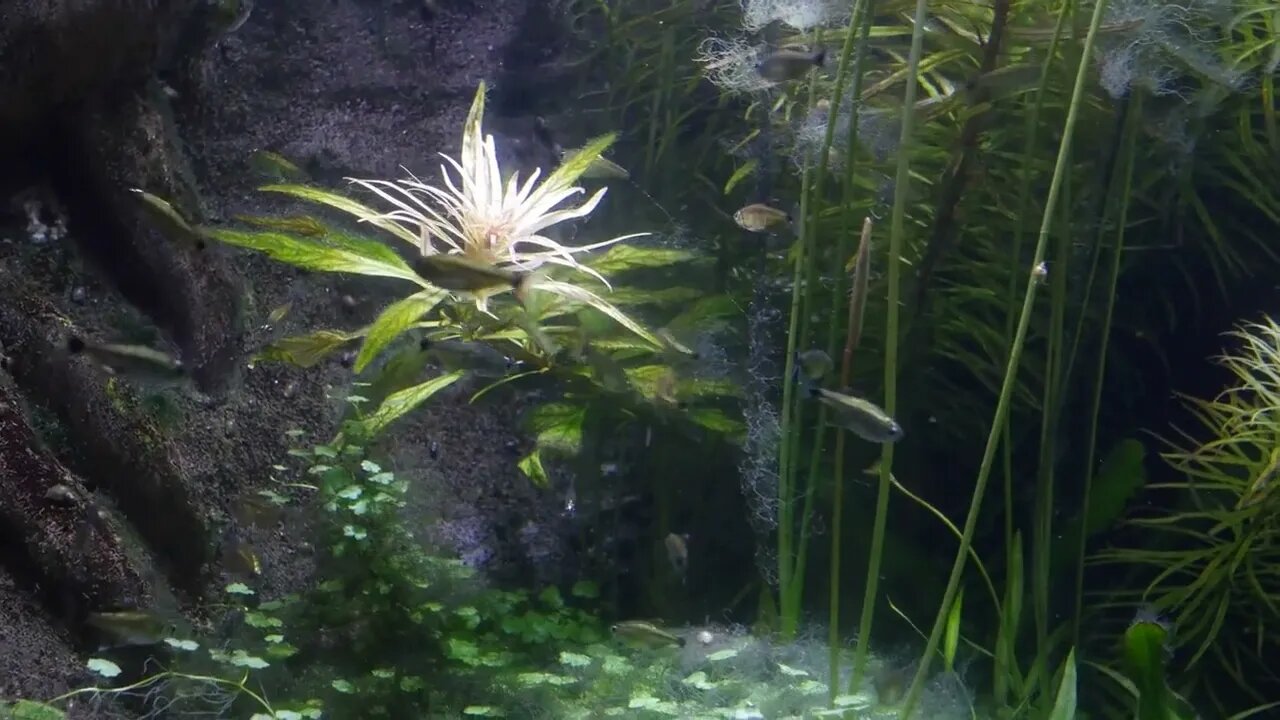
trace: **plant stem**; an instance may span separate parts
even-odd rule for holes
[[[1120,208],[1116,226],[1116,234],[1109,271],[1107,297],[1100,337],[1100,346],[1097,352],[1097,364],[1090,413],[1090,424],[1085,455],[1085,480],[1081,503],[1081,515],[1079,541],[1076,557],[1072,645],[1078,647],[1083,607],[1084,562],[1087,545],[1087,533],[1094,459],[1096,451],[1099,409],[1105,381],[1108,349],[1123,251],[1136,151],[1136,134],[1140,112],[1140,96],[1133,96],[1126,101],[1125,137],[1121,176]]]
[[[1091,51],[1107,4],[1106,0],[1098,0],[1094,9],[1078,67],[1070,103],[1057,156],[1019,319],[992,425],[978,474],[959,549],[925,649],[899,715],[899,720],[908,720],[918,701],[944,629],[949,609],[954,601],[976,526],[986,485],[991,471],[1001,427],[1007,418],[1017,371],[1026,337],[1039,284],[1034,279],[1036,269],[1043,260],[1060,188],[1066,173],[1071,144],[1088,74]],[[926,0],[918,0],[917,22],[921,22]]]
[[[895,414],[899,333],[899,299],[901,292],[901,263],[906,207],[910,184],[910,154],[916,114],[914,107],[918,83],[918,74],[922,51],[924,27],[927,20],[928,0],[917,0],[906,78],[891,217],[888,264],[887,312],[885,342],[884,410],[891,416]],[[857,686],[865,667],[877,596],[891,486],[891,473],[894,444],[884,443],[882,453],[876,510],[853,668],[853,688]]]
[[[833,480],[832,538],[830,555],[829,656],[829,700],[833,703],[840,690],[839,669],[839,593],[841,570],[841,539],[843,507],[844,455],[846,432],[838,427],[836,433]],[[869,217],[864,219],[853,278],[851,298],[848,308],[846,339],[841,359],[841,387],[849,387],[851,380],[853,355],[860,341],[869,277],[869,265],[872,222]]]

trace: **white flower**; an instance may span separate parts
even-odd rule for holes
[[[630,234],[583,246],[568,246],[543,234],[547,228],[565,221],[585,217],[595,209],[607,191],[602,188],[580,205],[564,207],[566,202],[585,190],[572,184],[612,140],[604,137],[568,158],[540,184],[541,170],[537,169],[522,183],[514,172],[504,186],[493,137],[482,132],[485,85],[481,84],[465,126],[459,160],[441,154],[447,164],[441,166],[443,187],[427,184],[413,176],[398,181],[350,179],[395,206],[396,210],[361,218],[380,226],[390,221],[419,239],[420,251],[425,255],[444,252],[523,271],[532,271],[547,263],[565,266],[589,274],[607,284],[603,277],[579,261],[578,255],[647,233]]]

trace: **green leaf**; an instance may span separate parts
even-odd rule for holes
[[[559,589],[555,586],[548,586],[537,596],[541,601],[549,607],[555,609],[559,609],[564,607],[564,601]]]
[[[636,269],[664,267],[670,265],[697,259],[699,256],[691,251],[657,247],[642,247],[626,244],[615,244],[604,254],[588,259],[584,264],[602,274],[607,276]]]
[[[735,649],[724,649],[710,654],[705,658],[711,662],[717,662],[733,658],[739,654],[739,650]]]
[[[736,438],[744,432],[744,425],[740,422],[729,417],[721,410],[714,408],[697,408],[689,412],[689,418],[697,424],[711,431],[728,435]]]
[[[118,676],[122,671],[120,667],[112,661],[101,658],[91,658],[86,664],[88,669],[106,678],[112,678]]]
[[[231,664],[241,667],[253,669],[261,669],[269,667],[269,663],[257,657],[249,655],[242,650],[236,650],[232,655],[230,660]]]
[[[393,234],[418,248],[420,241],[415,234],[391,220],[381,219],[382,213],[348,197],[314,187],[294,184],[274,184],[259,188],[260,191],[281,193],[311,202],[329,206],[355,216]]]
[[[759,163],[757,158],[752,158],[736,169],[726,183],[723,189],[723,195],[728,196],[737,185],[746,179],[757,170]]]
[[[238,582],[229,584],[225,588],[225,592],[232,594],[249,596],[254,594],[253,590],[243,583]]]
[[[672,287],[656,289],[649,289],[626,287],[617,287],[609,295],[609,301],[614,307],[631,306],[646,306],[667,307],[687,304],[703,296],[705,291],[693,288],[683,287]]]
[[[65,720],[66,716],[62,711],[55,707],[35,701],[20,699],[10,705],[0,702],[0,718],[15,720]]]
[[[559,657],[560,663],[570,667],[580,668],[590,666],[594,660],[589,656],[567,651],[562,651]]]
[[[536,281],[536,287],[568,299],[584,303],[607,315],[621,325],[653,345],[655,349],[661,349],[663,345],[658,338],[604,299],[585,289],[568,283],[548,280]]]
[[[463,376],[463,371],[456,371],[438,377],[424,383],[390,394],[373,414],[363,420],[364,429],[371,435],[378,434],[394,421],[412,410],[436,393],[455,382]]]
[[[611,133],[593,139],[580,149],[569,154],[556,169],[542,184],[540,189],[544,188],[548,190],[571,187],[615,141],[616,134]]]
[[[483,717],[506,717],[506,713],[496,707],[488,706],[482,706],[476,705],[467,707],[462,710],[463,715]]]
[[[448,294],[446,290],[431,288],[405,298],[388,306],[369,327],[365,340],[354,363],[355,372],[361,372],[388,345],[409,328],[423,315],[440,303]]]
[[[593,599],[599,597],[599,587],[595,582],[588,580],[578,580],[573,586],[570,592],[575,597],[586,599]]]
[[[561,403],[551,403],[533,408],[526,420],[526,424],[537,436],[537,447],[545,449],[550,449],[571,455],[577,453],[580,446],[586,413],[586,407]]]
[[[519,461],[517,465],[520,470],[525,474],[536,487],[541,488],[545,488],[549,486],[549,478],[541,462],[539,449],[535,448],[534,450]]]
[[[331,687],[338,692],[346,694],[351,694],[355,692],[356,688],[352,683],[344,679],[336,679],[331,682]]]
[[[716,295],[700,299],[667,323],[667,329],[678,334],[693,334],[698,330],[705,328],[716,321],[727,318],[740,318],[743,314],[742,309],[733,298],[725,295]]]
[[[288,363],[304,369],[314,366],[327,356],[353,340],[363,336],[365,331],[349,332],[330,330],[321,330],[305,335],[281,339],[265,347],[254,356],[253,361],[261,360]]]
[[[406,280],[425,287],[425,283],[402,259],[380,243],[365,240],[363,244],[350,241],[336,244],[301,238],[271,231],[251,232],[224,229],[204,229],[207,236],[227,244],[262,252],[276,260],[305,269],[324,272],[338,272],[380,277],[390,277]],[[373,248],[380,248],[390,255],[378,251]]]
[[[286,217],[254,216],[236,215],[232,218],[239,222],[281,232],[312,237],[325,236],[329,230],[321,223],[315,219],[307,216]]]
[[[960,635],[960,627],[963,598],[963,588],[956,595],[952,606],[949,610],[946,622],[943,647],[944,668],[947,673],[954,672],[954,660],[958,647]]]
[[[1111,527],[1122,514],[1135,492],[1147,483],[1144,465],[1146,450],[1141,442],[1131,437],[1117,443],[1105,457],[1090,487],[1088,523],[1085,529],[1088,538]]]
[[[191,640],[171,638],[165,638],[163,642],[176,649],[186,651],[195,651],[199,646],[197,642]]]
[[[1052,711],[1049,716],[1049,720],[1074,720],[1076,716],[1077,695],[1076,666],[1073,648],[1069,653],[1064,665],[1062,677]]]

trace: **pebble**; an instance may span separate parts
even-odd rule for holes
[[[87,300],[87,289],[83,286],[77,286],[72,289],[70,298],[73,303],[82,304]]]

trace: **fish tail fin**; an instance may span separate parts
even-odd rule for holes
[[[536,271],[523,271],[516,274],[512,284],[514,294],[517,300],[522,306],[526,305],[529,291],[536,285],[542,275]]]
[[[67,341],[66,347],[69,352],[73,354],[78,354],[82,352],[86,349],[86,343],[82,338],[75,336],[70,336]]]
[[[804,373],[799,351],[793,352],[793,367],[792,376],[793,380],[798,386],[801,392],[808,397],[817,397],[819,394],[819,389],[814,380]]]

